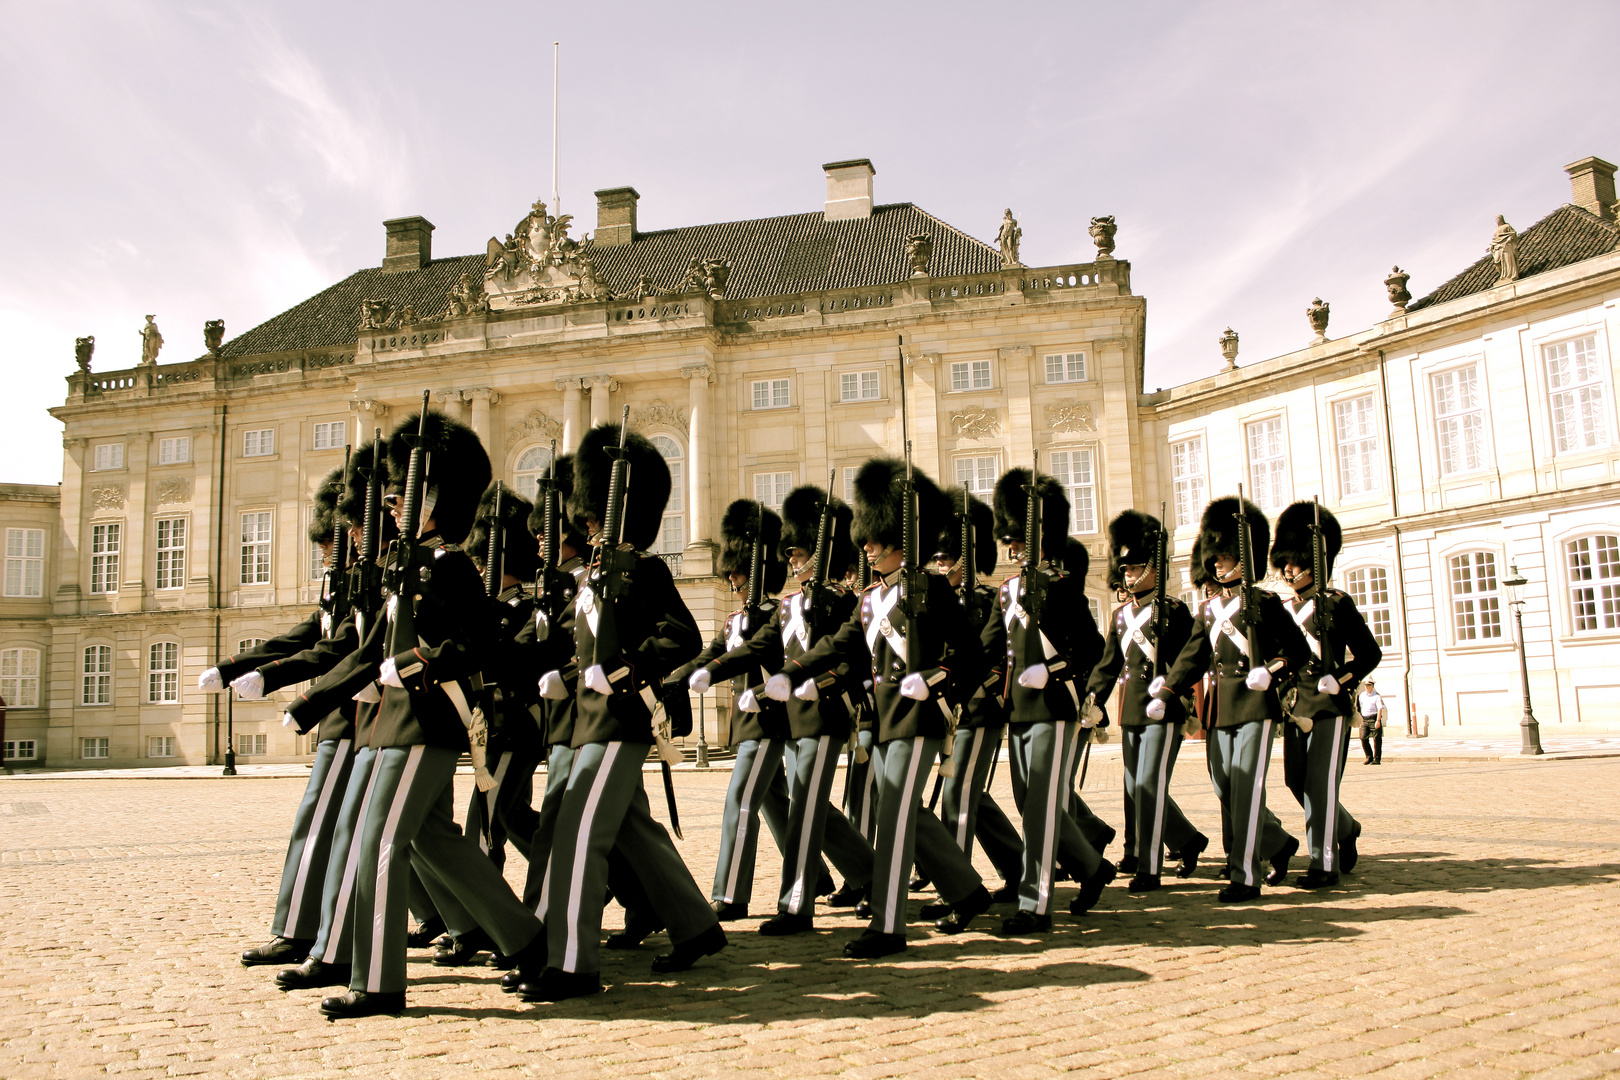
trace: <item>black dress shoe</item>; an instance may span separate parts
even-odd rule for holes
[[[453,967],[464,966],[471,963],[480,952],[493,951],[495,947],[494,942],[482,928],[476,928],[471,931],[453,939],[448,947],[441,947],[435,953],[431,961],[438,966]]]
[[[1231,878],[1231,869],[1229,865],[1224,864],[1217,870],[1217,878],[1228,882]]]
[[[1259,898],[1262,890],[1257,886],[1253,886],[1238,884],[1229,884],[1218,893],[1218,900],[1222,903],[1239,903],[1251,901]]]
[[[1128,885],[1128,892],[1135,894],[1145,893],[1158,890],[1161,886],[1161,880],[1160,875],[1152,874],[1138,874],[1133,876]]]
[[[1340,870],[1344,873],[1352,873],[1359,859],[1357,843],[1362,830],[1360,823],[1355,821],[1350,834],[1340,845]]]
[[[349,985],[352,969],[350,964],[328,964],[309,956],[300,966],[279,972],[275,978],[276,985],[283,991],[340,986],[345,987]]]
[[[516,991],[524,1002],[553,1002],[598,994],[601,990],[599,973],[573,973],[547,967],[532,981],[524,981]]]
[[[952,905],[942,900],[923,904],[919,909],[919,917],[926,921],[940,919],[950,914],[953,909]]]
[[[664,974],[689,970],[699,959],[719,952],[727,946],[728,942],[723,929],[716,925],[685,941],[675,943],[671,952],[657,956],[650,967],[654,973]]]
[[[273,964],[297,964],[306,958],[314,942],[312,940],[277,937],[265,945],[241,953],[241,963],[245,966],[251,966]]]
[[[719,921],[732,921],[744,919],[748,917],[747,905],[728,902],[720,900],[711,901],[710,906]]]
[[[861,936],[846,943],[843,950],[845,956],[855,959],[873,959],[902,952],[908,947],[904,934],[886,934],[867,929]]]
[[[1052,924],[1050,916],[1037,914],[1026,910],[1020,910],[1003,921],[997,932],[1001,936],[1023,936],[1050,931]]]
[[[910,892],[920,892],[926,890],[931,883],[931,879],[923,874],[919,873],[910,880],[908,887]]]
[[[936,929],[946,934],[956,934],[966,930],[974,918],[986,912],[992,904],[992,898],[988,891],[981,885],[965,898],[952,906],[951,912],[936,923]]]
[[[520,968],[516,968],[505,973],[500,981],[500,989],[506,993],[517,993],[524,981],[524,975]]]
[[[874,915],[869,898],[863,898],[855,907],[853,913],[857,918],[870,920]]]
[[[1117,869],[1121,873],[1135,874],[1139,867],[1139,861],[1137,856],[1133,853],[1122,856],[1117,864]]]
[[[994,903],[1011,903],[1018,901],[1019,891],[1019,882],[1007,881],[991,895]]]
[[[320,1006],[320,1012],[331,1020],[379,1015],[397,1015],[405,1009],[405,992],[375,993],[351,990],[345,994],[324,999]]]
[[[1102,858],[1096,871],[1082,882],[1079,893],[1071,903],[1069,911],[1073,915],[1080,915],[1092,909],[1099,900],[1106,886],[1113,881],[1117,873],[1117,868],[1108,860]]]
[[[1270,861],[1272,869],[1264,877],[1265,885],[1276,886],[1283,884],[1286,880],[1290,861],[1298,851],[1300,845],[1297,838],[1289,836],[1280,850]]]
[[[1305,889],[1315,889],[1339,885],[1339,872],[1329,872],[1312,867],[1303,874],[1296,877],[1292,882],[1295,887]]]
[[[504,971],[514,970],[517,965],[516,958],[502,953],[497,950],[492,952],[486,966]]]
[[[1208,847],[1210,838],[1200,833],[1177,853],[1179,865],[1176,872],[1177,877],[1184,879],[1191,877],[1196,870],[1200,856]]]
[[[446,932],[446,925],[441,917],[434,915],[407,934],[406,939],[407,948],[420,949],[425,948],[433,944],[434,940]]]
[[[758,932],[765,936],[788,936],[814,929],[813,916],[806,914],[796,914],[783,912],[778,914],[760,925]]]
[[[846,881],[837,891],[827,896],[826,902],[829,907],[852,907],[859,903],[866,893],[866,886],[854,886]]]
[[[625,950],[638,948],[646,937],[665,928],[663,922],[650,912],[630,911],[625,928],[611,935],[606,939],[606,947],[617,950]]]

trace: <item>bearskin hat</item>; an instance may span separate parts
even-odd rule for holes
[[[1225,496],[1211,501],[1206,507],[1201,518],[1199,540],[1202,563],[1211,580],[1215,580],[1214,561],[1216,555],[1226,555],[1236,560],[1239,554],[1238,511],[1239,498],[1235,496]],[[1258,569],[1264,565],[1260,561],[1260,553],[1267,551],[1270,539],[1269,525],[1265,513],[1245,498],[1242,502],[1244,516],[1248,523],[1250,540]]]
[[[528,530],[527,523],[534,505],[497,480],[485,490],[478,504],[473,524],[464,546],[467,553],[482,565],[488,553],[489,538],[495,519],[496,491],[500,490],[501,560],[503,572],[525,582],[535,579],[539,564],[539,549],[533,533]]]
[[[625,453],[629,464],[625,511],[621,538],[635,549],[645,551],[655,545],[662,527],[663,513],[671,495],[672,479],[668,466],[659,450],[644,436],[632,431],[627,436]],[[573,523],[583,535],[587,533],[586,520],[592,517],[602,526],[607,514],[613,457],[609,451],[616,452],[620,438],[620,429],[617,423],[603,423],[589,430],[584,436],[574,457],[574,486],[566,504]]]
[[[816,485],[803,485],[792,490],[783,502],[781,513],[782,529],[777,555],[785,564],[793,548],[800,548],[814,555],[818,541],[822,511],[827,495]],[[828,581],[843,581],[855,557],[855,551],[849,535],[854,511],[835,495],[832,499],[831,548],[828,558]]]
[[[574,454],[561,454],[543,471],[542,477],[555,483],[560,499],[558,505],[557,538],[559,546],[566,545],[583,555],[587,546],[586,538],[569,517],[568,502],[574,488]],[[543,506],[538,498],[528,516],[527,525],[529,532],[538,539],[544,532]]]
[[[313,496],[314,509],[308,533],[310,540],[316,544],[332,541],[336,519],[336,507],[343,492],[344,470],[340,467],[328,474],[317,488]]]
[[[424,512],[431,504],[431,514],[424,513],[423,518],[431,516],[446,544],[461,544],[471,528],[481,494],[489,484],[492,476],[489,458],[476,433],[470,427],[429,409],[423,431],[424,466],[423,473]],[[420,413],[413,413],[402,421],[389,437],[387,452],[389,462],[387,491],[401,494],[407,479],[411,450],[420,422]]]
[[[1108,525],[1109,547],[1108,585],[1115,588],[1123,586],[1123,565],[1151,565],[1156,557],[1158,538],[1163,529],[1161,522],[1151,515],[1128,508],[1115,517]]]
[[[1090,552],[1082,542],[1071,537],[1065,537],[1062,557],[1060,563],[1063,569],[1083,583],[1089,569]]]
[[[858,469],[854,479],[855,506],[850,537],[857,546],[871,541],[886,547],[899,548],[903,540],[903,496],[906,479],[905,461],[897,458],[871,458]],[[913,482],[917,497],[917,534],[920,547],[928,545],[949,523],[951,512],[950,501],[934,481],[919,470],[913,469]]]
[[[1312,531],[1316,505],[1307,501],[1298,501],[1283,509],[1279,515],[1270,552],[1270,564],[1280,571],[1289,563],[1307,569],[1311,569]],[[1342,528],[1334,515],[1322,506],[1320,513],[1324,544],[1325,574],[1330,579],[1336,558],[1342,547]]]
[[[367,494],[367,471],[373,467],[373,449],[380,448],[381,452],[376,459],[380,493],[388,490],[388,470],[387,443],[373,440],[362,445],[350,455],[343,489],[335,509],[351,528],[363,529]],[[398,536],[397,527],[392,516],[379,506],[379,552],[384,551],[389,543]]]
[[[975,565],[980,574],[991,574],[998,560],[998,553],[992,508],[963,487],[952,487],[947,493],[952,505],[952,518],[939,536],[935,556],[958,560],[962,553],[962,517],[965,505],[972,517]]]
[[[738,573],[746,575],[751,572],[753,544],[756,533],[760,536],[762,545],[763,593],[778,593],[785,583],[787,570],[785,562],[777,556],[783,527],[781,517],[755,500],[738,498],[729,505],[723,515],[721,523],[722,546],[719,553],[718,570],[723,575]]]
[[[1202,555],[1201,537],[1194,539],[1191,549],[1189,567],[1189,581],[1195,591],[1200,591],[1213,580],[1210,571],[1205,566]]]
[[[994,489],[995,534],[1004,542],[1025,540],[1030,469],[1014,468],[999,478]],[[1054,476],[1041,475],[1038,487],[1041,503],[1041,540],[1044,557],[1051,558],[1066,552],[1071,508],[1066,495]]]

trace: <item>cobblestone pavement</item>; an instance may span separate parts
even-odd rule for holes
[[[499,1070],[513,1076],[660,1075],[1039,1077],[1068,1072],[1090,1075],[1325,1077],[1595,1077],[1620,1071],[1620,759],[1412,763],[1349,770],[1344,800],[1365,823],[1360,867],[1341,887],[1317,894],[1281,887],[1251,906],[1218,906],[1213,866],[1142,899],[1111,887],[1096,912],[1078,920],[1061,913],[1051,934],[1006,941],[982,931],[951,939],[913,925],[913,948],[888,962],[852,963],[838,953],[858,923],[821,913],[815,934],[769,941],[734,923],[731,948],[676,978],[648,974],[659,936],[638,954],[605,953],[607,993],[587,1001],[529,1007],[499,993],[494,969],[441,970],[414,953],[408,1013],[331,1025],[316,1014],[318,992],[277,993],[268,970],[240,968],[235,952],[263,940],[299,779],[4,781],[0,804],[0,1077],[337,1076],[438,1077]],[[688,839],[680,845],[702,884],[711,876],[725,770],[679,776]],[[1198,754],[1188,753],[1174,790],[1192,819],[1212,835],[1219,825]],[[1118,765],[1098,758],[1087,776],[1087,797],[1117,826]],[[1271,803],[1301,836],[1301,814],[1276,777]],[[777,857],[765,851],[755,896],[771,896]]]

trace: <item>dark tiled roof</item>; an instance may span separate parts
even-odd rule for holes
[[[1566,204],[1519,233],[1518,264],[1521,279],[1615,251],[1620,244],[1620,228],[1581,207]],[[1408,312],[1485,291],[1497,284],[1498,272],[1493,259],[1487,253],[1468,268],[1429,294],[1408,305]]]
[[[931,271],[938,277],[999,271],[999,251],[908,203],[876,206],[869,218],[827,223],[821,211],[775,217],[639,233],[631,244],[593,249],[596,272],[617,294],[629,293],[644,274],[659,288],[675,288],[683,281],[691,259],[727,258],[733,266],[726,286],[729,300],[902,282],[910,276],[905,239],[924,233],[934,237]],[[361,300],[385,299],[396,308],[410,302],[424,318],[446,310],[449,292],[465,270],[483,274],[484,255],[438,259],[419,271],[386,274],[378,267],[361,270],[227,343],[221,351],[226,358],[342,345],[356,340]]]

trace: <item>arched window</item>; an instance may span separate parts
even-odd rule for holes
[[[521,496],[533,502],[537,499],[538,483],[542,474],[551,465],[551,452],[549,446],[537,445],[525,449],[519,457],[514,468],[513,487]]]
[[[1383,648],[1392,648],[1394,643],[1387,571],[1382,567],[1363,567],[1350,570],[1345,575],[1345,589],[1362,615],[1377,644]]]
[[[1620,629],[1620,538],[1611,533],[1571,539],[1564,545],[1568,572],[1573,629],[1576,633]]]
[[[653,553],[668,556],[679,556],[685,548],[684,515],[685,506],[684,451],[680,444],[671,436],[664,434],[654,434],[648,438],[665,459],[671,474],[671,494],[665,510],[661,532]],[[680,567],[678,558],[669,559],[672,571],[679,575]]]
[[[1499,585],[1494,553],[1479,551],[1452,556],[1449,560],[1450,579],[1455,642],[1459,644],[1476,640],[1501,639],[1502,632]]]
[[[40,651],[32,648],[13,648],[0,651],[0,698],[4,699],[8,707],[14,709],[37,708],[39,704],[40,660]]]

